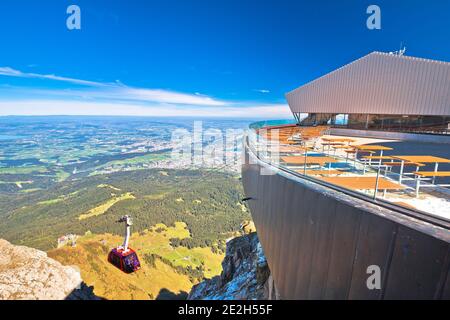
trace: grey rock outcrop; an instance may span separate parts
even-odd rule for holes
[[[60,263],[48,257],[45,252],[22,246],[13,245],[4,240],[0,239],[0,300],[47,300],[80,299],[87,300],[98,299],[93,293],[93,289],[86,286],[83,282],[79,273],[75,268],[68,266],[64,266]]]
[[[272,291],[274,291],[270,275],[270,271],[260,243],[256,233],[253,233],[230,240],[227,244],[226,255],[222,265],[223,270],[221,275],[202,282],[193,287],[188,297],[188,300],[265,300],[273,297]]]

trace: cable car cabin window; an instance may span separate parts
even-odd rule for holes
[[[110,257],[110,262],[114,265],[120,269],[121,268],[121,264],[120,257],[116,256],[115,254],[111,254]]]
[[[135,271],[140,265],[136,255],[136,252],[125,257],[123,261],[124,263],[124,272],[130,273]]]

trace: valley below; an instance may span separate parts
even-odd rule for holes
[[[0,237],[14,244],[46,251],[49,257],[66,266],[72,266],[79,271],[85,284],[93,289],[95,296],[106,299],[185,299],[193,285],[221,274],[227,241],[242,234],[240,227],[242,222],[250,220],[248,209],[241,201],[243,192],[239,174],[234,168],[208,165],[194,167],[172,161],[170,157],[171,142],[169,133],[177,124],[157,124],[135,120],[144,126],[140,128],[116,119],[112,122],[79,122],[65,119],[49,125],[21,120],[23,123],[0,123],[0,127],[8,130],[8,140],[0,140]],[[133,221],[130,245],[138,254],[142,269],[132,274],[125,274],[108,262],[107,257],[110,250],[123,243],[124,226],[116,222],[123,215],[132,215]],[[28,135],[17,133],[19,126],[24,126]],[[63,240],[71,237],[76,238],[76,243]],[[150,132],[147,138],[143,132]],[[238,149],[231,151],[238,154]]]
[[[9,205],[10,211],[1,213],[4,218],[0,228],[1,237],[15,244],[24,245],[47,251],[49,256],[63,264],[77,267],[87,285],[93,286],[95,295],[107,299],[158,299],[185,298],[191,287],[206,278],[211,278],[220,274],[226,241],[240,234],[239,224],[250,218],[247,209],[240,202],[242,192],[238,176],[228,173],[200,170],[144,170],[139,172],[117,173],[86,178],[81,181],[67,181],[59,183],[54,189],[36,191],[32,193],[0,196],[3,202],[15,198]],[[124,214],[132,215],[134,221],[130,245],[138,254],[143,268],[134,274],[125,274],[107,261],[109,251],[123,242],[123,226],[115,222]],[[58,239],[68,234],[77,236],[75,247],[70,243],[58,243]]]

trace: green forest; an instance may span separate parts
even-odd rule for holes
[[[224,250],[225,240],[239,231],[239,225],[242,221],[250,218],[248,210],[243,210],[240,201],[243,196],[242,185],[238,175],[210,170],[173,170],[150,169],[134,171],[113,173],[63,181],[47,188],[26,193],[16,192],[0,192],[0,237],[13,243],[48,250],[56,247],[58,237],[69,233],[83,235],[87,232],[98,234],[105,233],[122,234],[124,226],[115,222],[121,216],[127,214],[133,217],[133,232],[143,231],[158,223],[170,226],[179,221],[187,223],[191,238],[181,241],[173,239],[173,246],[200,247],[210,247],[215,244],[214,250]],[[87,213],[89,218],[80,219],[81,215]]]

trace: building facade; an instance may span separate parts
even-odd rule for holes
[[[294,116],[301,125],[315,125],[328,124],[335,127],[343,127],[353,129],[442,134],[450,134],[450,63],[406,56],[378,52],[374,52],[302,86],[286,94],[287,101]]]
[[[259,149],[259,141],[251,133],[244,138],[244,160],[242,166],[242,180],[245,194],[262,247],[267,260],[279,299],[443,299],[450,300],[450,220],[424,213],[415,207],[376,198],[377,184],[372,198],[366,193],[342,188],[323,177],[337,173],[323,172],[324,164],[316,166],[316,174],[307,174],[307,155],[312,158],[315,152],[285,151],[305,162],[290,165],[287,159],[282,166],[263,150]],[[286,94],[291,111],[300,125],[328,125],[335,128],[327,131],[332,135],[385,138],[394,138],[396,152],[408,154],[410,148],[413,153],[438,155],[448,158],[450,111],[450,63],[375,52]],[[282,123],[275,124],[251,125],[256,137],[260,128],[287,129]],[[379,270],[379,285],[375,288],[368,283],[372,268]],[[297,128],[291,125],[295,132],[308,132],[318,128]],[[415,144],[404,140],[419,140],[421,151],[414,149]],[[397,192],[391,199],[398,199]],[[275,135],[273,142],[280,137]],[[401,200],[406,201],[403,193]]]

